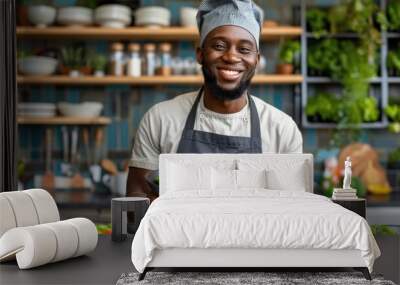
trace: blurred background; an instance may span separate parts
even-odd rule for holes
[[[20,189],[42,187],[52,192],[64,216],[85,215],[99,222],[109,222],[110,196],[125,196],[125,186],[129,159],[136,130],[143,115],[154,104],[200,87],[202,79],[195,57],[197,38],[195,14],[200,1],[176,0],[161,1],[41,0],[35,1],[17,1],[18,133],[18,177]],[[341,1],[269,1],[256,1],[265,12],[261,44],[261,61],[250,92],[292,116],[302,131],[304,142],[304,152],[314,154],[315,166],[315,192],[331,197],[334,187],[341,187],[345,156],[351,156],[353,161],[353,185],[359,197],[367,198],[369,220],[376,224],[387,224],[398,230],[400,219],[400,1],[351,0]]]
[[[202,78],[199,67],[195,60],[195,50],[198,38],[195,16],[200,1],[178,0],[133,0],[125,1],[85,0],[67,1],[57,0],[17,1],[17,58],[18,188],[23,189],[38,187],[47,189],[55,198],[63,218],[85,216],[99,223],[110,223],[110,197],[125,196],[127,170],[135,134],[143,115],[154,104],[197,89],[201,86]],[[357,189],[358,197],[365,198],[367,203],[367,219],[386,254],[378,268],[385,268],[385,262],[391,264],[390,268],[399,268],[400,226],[400,0],[287,1],[256,0],[265,13],[261,41],[261,61],[251,87],[251,93],[292,116],[303,134],[304,152],[314,154],[315,193],[331,197],[335,187],[342,187],[344,160],[350,155],[353,163],[352,186]],[[398,272],[392,270],[387,277],[399,282]],[[159,178],[154,177],[149,181],[155,188]]]

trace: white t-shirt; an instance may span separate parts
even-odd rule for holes
[[[145,114],[140,123],[135,139],[132,155],[129,166],[153,170],[158,170],[158,158],[160,153],[176,153],[187,118],[196,98],[198,91],[184,94],[169,100],[161,102],[155,105]],[[256,97],[252,96],[254,102],[260,119],[260,128],[263,153],[302,153],[302,136],[296,124],[291,117],[278,109]],[[237,136],[250,137],[251,128],[250,125],[250,107],[248,103],[238,113],[223,114],[214,112],[204,107],[203,95],[199,102],[194,129],[207,132],[230,136]]]

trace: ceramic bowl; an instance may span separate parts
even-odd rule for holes
[[[184,7],[180,9],[180,20],[181,26],[190,27],[196,27],[197,25],[196,17],[198,10],[198,9],[190,7]]]
[[[55,59],[50,57],[38,56],[31,56],[26,58],[20,59],[18,61],[18,68],[20,73],[27,75],[51,75],[51,74],[55,73],[57,66],[58,62],[59,61]]]
[[[64,7],[59,9],[57,17],[57,22],[62,25],[71,26],[81,26],[92,25],[93,23],[93,10],[85,7],[77,7],[73,6],[75,7]]]
[[[171,14],[169,10],[163,7],[157,6],[147,6],[149,7],[144,7],[140,8],[135,11],[135,24],[138,26],[170,26],[171,16]]]
[[[29,21],[37,27],[46,27],[50,25],[55,21],[56,15],[56,10],[54,7],[43,5],[33,5],[28,7],[28,17]]]
[[[131,10],[128,6],[109,4],[111,5],[103,5],[96,8],[95,13],[95,22],[100,25],[105,27],[118,28],[122,28],[127,26],[131,24]]]
[[[103,108],[103,104],[98,102],[89,102],[75,103],[61,102],[57,104],[58,109],[61,115],[65,116],[84,117],[88,118],[91,117],[98,117],[100,114]]]

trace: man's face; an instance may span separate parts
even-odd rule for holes
[[[222,100],[234,100],[240,97],[248,87],[252,78],[255,74],[255,70],[259,60],[259,54],[255,40],[251,34],[246,30],[237,26],[230,25],[228,26],[222,26],[215,29],[209,33],[203,43],[203,47],[197,49],[197,60],[202,66],[203,73],[207,87],[211,90],[213,95]]]

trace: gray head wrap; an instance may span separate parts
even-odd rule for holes
[[[203,0],[199,7],[197,15],[197,24],[200,34],[200,45],[202,46],[205,39],[209,32],[220,26],[229,25],[233,25],[241,27],[247,30],[254,37],[258,49],[259,45],[259,40],[263,18],[263,11],[255,4],[250,0]]]

